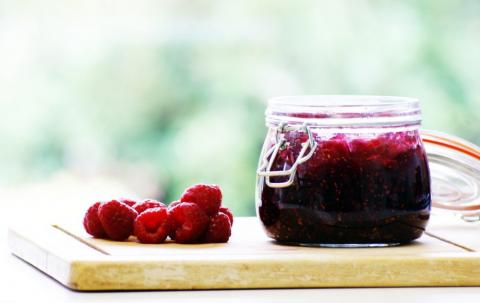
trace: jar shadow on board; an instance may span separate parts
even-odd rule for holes
[[[261,153],[257,175],[256,199],[257,213],[268,236],[282,243],[288,244],[336,247],[368,247],[389,246],[407,243],[421,236],[429,220],[431,204],[430,175],[426,155],[419,132],[421,117],[419,101],[413,98],[370,96],[296,96],[270,99],[266,114],[267,136]]]

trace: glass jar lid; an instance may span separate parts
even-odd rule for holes
[[[421,134],[427,155],[431,174],[432,188],[432,205],[434,208],[452,211],[461,215],[467,221],[480,220],[480,147],[469,142],[454,136],[435,131],[427,130],[422,130]]]

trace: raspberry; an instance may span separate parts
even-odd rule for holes
[[[99,219],[97,214],[100,203],[101,202],[96,202],[88,208],[87,212],[86,212],[83,220],[83,224],[86,231],[86,232],[94,237],[99,238],[105,238],[107,235]]]
[[[166,207],[166,205],[158,201],[151,199],[146,199],[134,205],[133,207],[138,213],[139,214],[143,212],[148,209],[152,208],[161,207]]]
[[[223,213],[228,216],[228,217],[230,221],[230,225],[233,225],[233,213],[226,207],[220,207],[219,212],[222,213]]]
[[[180,201],[175,201],[171,202],[168,206],[168,209],[170,209],[183,202]]]
[[[222,194],[220,189],[218,185],[196,184],[186,189],[182,196],[180,200],[182,202],[189,202],[194,203],[200,206],[200,208],[204,210],[207,215],[211,216],[217,213],[221,205],[222,198]]]
[[[231,235],[231,226],[229,218],[226,214],[219,212],[211,218],[208,228],[204,237],[204,242],[209,243],[221,243],[228,242],[229,238]]]
[[[172,208],[168,209],[169,224],[170,224],[169,236],[177,242],[180,243],[196,243],[205,231],[208,226],[209,220],[208,216],[204,212],[197,204],[186,202],[184,202],[177,205]]]
[[[134,235],[138,238],[139,242],[144,243],[156,244],[165,241],[169,231],[167,208],[165,207],[157,207],[148,209],[138,215],[134,222]]]
[[[119,201],[126,204],[131,207],[132,207],[138,202],[132,199],[126,198],[119,198],[118,201]]]
[[[133,223],[137,215],[137,213],[134,209],[123,203],[116,200],[112,200],[110,201],[101,203],[98,209],[98,217],[109,239],[120,241],[125,240],[132,234],[133,228]]]

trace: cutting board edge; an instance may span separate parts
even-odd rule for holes
[[[71,279],[68,287],[80,290],[134,290],[149,289],[166,290],[189,289],[235,289],[258,288],[305,288],[338,287],[396,287],[419,286],[480,286],[480,270],[472,270],[472,268],[480,268],[480,257],[466,258],[462,256],[455,258],[440,257],[428,260],[411,258],[377,260],[377,265],[372,267],[370,260],[351,258],[350,264],[339,259],[337,263],[330,260],[305,260],[301,265],[295,260],[288,261],[282,260],[259,263],[228,262],[228,270],[225,262],[210,262],[182,264],[178,262],[166,262],[120,263],[110,262],[101,264],[75,261],[71,265]],[[189,271],[188,279],[181,279],[182,273]],[[122,279],[128,272],[128,281]],[[334,273],[325,276],[324,272]]]
[[[10,228],[9,227],[7,237],[8,245],[11,253],[54,279],[68,288],[74,289],[75,282],[72,278],[72,259],[53,254],[39,243],[30,240],[20,233]]]

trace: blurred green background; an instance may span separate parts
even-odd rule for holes
[[[55,182],[63,178],[75,179],[79,187],[91,180],[110,180],[131,195],[159,198],[168,202],[177,199],[186,186],[199,182],[217,183],[222,186],[226,204],[238,215],[254,215],[254,187],[256,166],[265,131],[263,114],[268,97],[291,94],[372,94],[413,96],[421,99],[424,118],[424,127],[448,132],[480,144],[480,1],[302,1],[195,1],[189,0],[161,1],[19,1],[0,2],[0,183],[3,191],[29,184]]]

